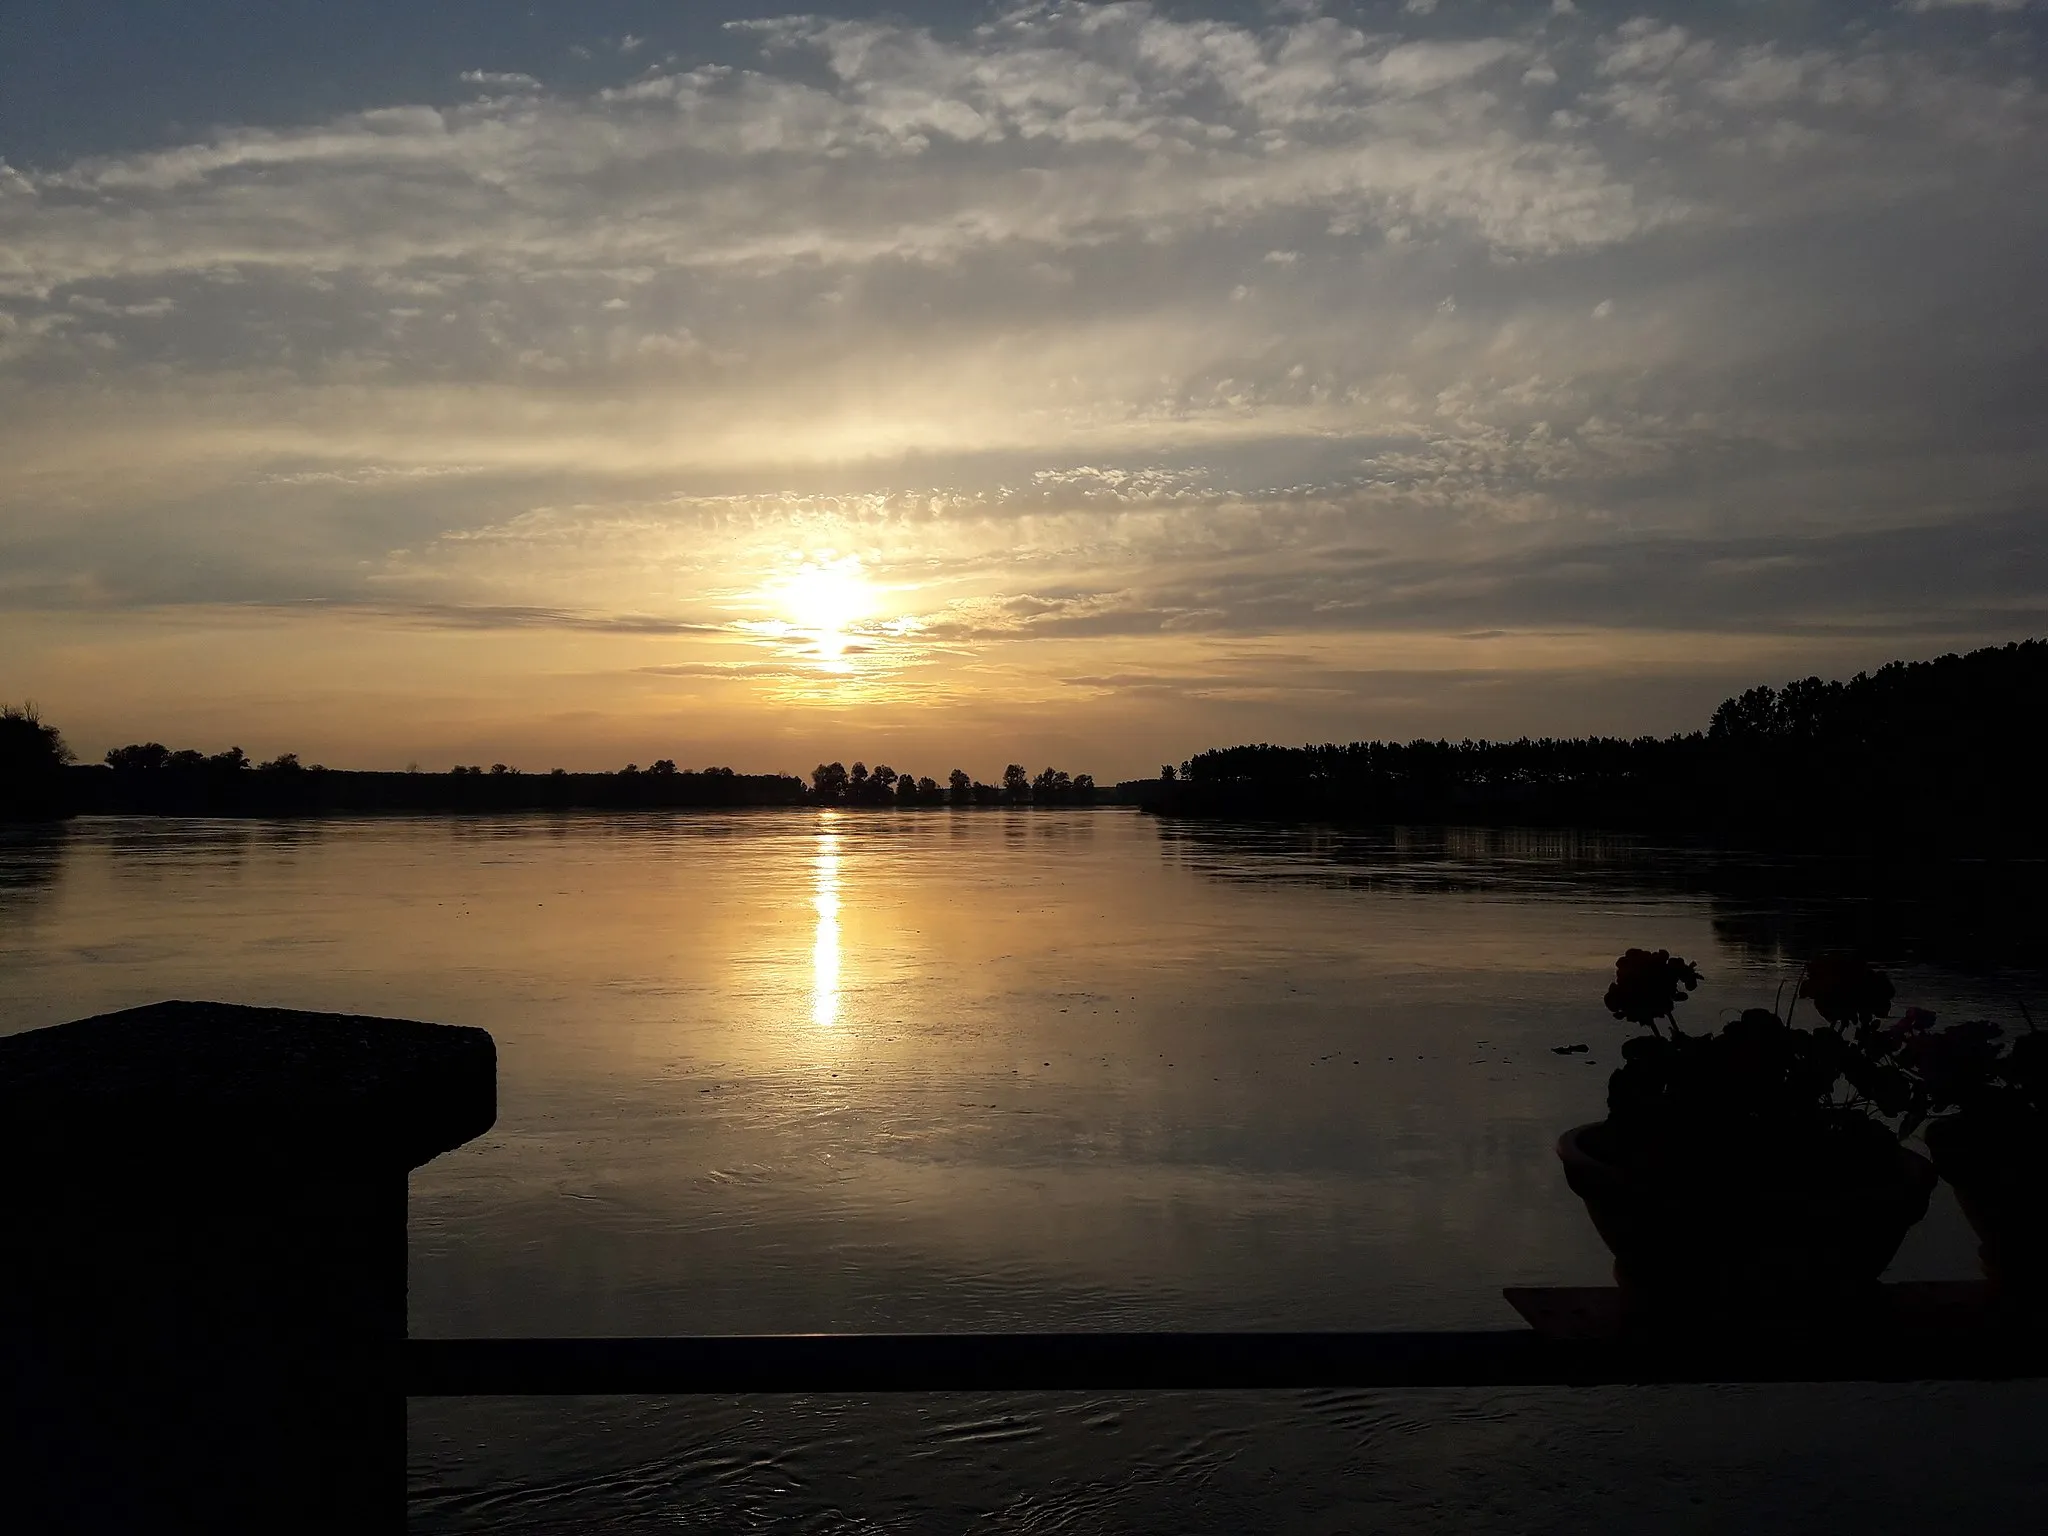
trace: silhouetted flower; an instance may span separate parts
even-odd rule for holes
[[[1798,997],[1811,999],[1820,1015],[1832,1025],[1868,1024],[1887,1015],[1894,995],[1893,985],[1884,975],[1848,951],[1828,951],[1811,959],[1798,988]]]
[[[1684,1000],[1702,981],[1696,966],[1663,950],[1653,952],[1632,948],[1616,961],[1616,979],[1606,991],[1604,1002],[1612,1016],[1652,1028],[1656,1019],[1672,1017],[1676,1004]]]
[[[1936,1015],[1931,1011],[1917,1007],[1909,1007],[1903,1011],[1899,1018],[1886,1026],[1885,1033],[1895,1042],[1908,1042],[1913,1038],[1931,1029],[1936,1021]]]
[[[1902,1044],[1901,1054],[1908,1067],[1925,1085],[1936,1108],[1971,1107],[1993,1090],[2000,1079],[2002,1026],[1983,1020],[1967,1020],[1941,1029],[1918,1032]]]
[[[1892,1140],[1909,1135],[1924,1119],[1931,1103],[1924,1083],[1903,1060],[1905,1047],[1926,1041],[1932,1016],[1919,1010],[1903,1021],[1905,1033],[1873,1027],[1866,1009],[1889,1005],[1891,985],[1866,967],[1831,956],[1808,969],[1833,1012],[1829,1024],[1799,1029],[1767,1008],[1748,1008],[1713,1034],[1654,1031],[1702,980],[1695,966],[1666,952],[1632,949],[1620,958],[1604,1000],[1610,1013],[1653,1030],[1622,1044],[1623,1065],[1609,1079],[1609,1123],[1639,1154],[1677,1166],[1704,1168],[1736,1159],[1762,1170],[1778,1159],[1868,1168],[1886,1157]]]

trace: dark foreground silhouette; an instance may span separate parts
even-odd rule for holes
[[[1757,687],[1721,704],[1706,730],[1666,737],[1349,743],[1298,747],[1247,745],[1204,752],[1155,779],[1118,787],[1149,809],[1173,815],[1222,819],[1558,825],[1613,828],[1729,845],[2008,855],[2048,853],[2048,642],[2033,640],[1920,663],[1894,663],[1844,682],[1810,678],[1777,688]]]
[[[404,1528],[407,1177],[410,1170],[488,1131],[496,1117],[496,1043],[481,1029],[199,1002],[167,1002],[0,1038],[0,1145],[10,1176],[7,1219],[0,1226],[0,1528],[21,1532],[399,1532]]]
[[[1791,1310],[1752,1312],[1730,1330],[1695,1303],[1635,1312],[1610,1288],[1508,1289],[1504,1297],[1530,1326],[1446,1332],[1120,1332],[407,1339],[405,1257],[408,1171],[488,1131],[496,1118],[496,1044],[477,1028],[172,1001],[0,1039],[0,1141],[14,1179],[0,1251],[0,1430],[10,1453],[0,1503],[5,1529],[43,1532],[400,1531],[405,1528],[406,1396],[654,1394],[1373,1389],[2018,1379],[2048,1370],[2048,1342],[2031,1294],[2004,1296],[1971,1281],[1871,1287],[1858,1303],[1818,1314],[1799,1306],[1803,1276],[1783,1296]],[[1670,957],[1631,952],[1655,973],[1608,998],[1623,1015],[1671,1018]],[[1854,997],[1844,1027],[1876,1022]],[[1721,1118],[1709,1130],[1718,1138],[1755,1117]],[[1699,1190],[1664,1186],[1665,1195],[1697,1205]]]

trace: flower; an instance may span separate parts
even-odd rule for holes
[[[1695,965],[1662,949],[1654,952],[1632,948],[1617,960],[1615,980],[1606,991],[1604,1003],[1614,1017],[1654,1028],[1655,1019],[1672,1017],[1677,1003],[1684,1000],[1702,979]]]
[[[1967,1106],[1994,1090],[2000,1080],[2002,1060],[1999,1042],[2005,1032],[1998,1024],[1983,1020],[1967,1020],[1936,1031],[1925,1031],[1907,1041],[1901,1053],[1907,1065],[1927,1087],[1933,1105],[1942,1108]]]
[[[1936,1022],[1936,1015],[1931,1011],[1917,1007],[1909,1007],[1903,1011],[1900,1017],[1886,1026],[1885,1033],[1895,1044],[1907,1042],[1928,1032]]]
[[[1621,1066],[1609,1079],[1607,1124],[1635,1156],[1696,1169],[1721,1168],[1733,1158],[1761,1174],[1778,1162],[1864,1171],[1890,1162],[1893,1145],[1923,1122],[1934,1102],[1925,1077],[1907,1058],[1938,1055],[1933,1046],[1955,1032],[1933,1030],[1933,1014],[1912,1009],[1891,1027],[1877,1025],[1893,996],[1890,981],[1852,957],[1835,953],[1814,958],[1799,989],[1829,1021],[1799,1028],[1769,1008],[1748,1008],[1716,1032],[1693,1034],[1656,1027],[1701,982],[1697,967],[1664,951],[1636,950],[1621,956],[1604,1000],[1610,1012],[1650,1030],[1623,1044]]]
[[[1869,1024],[1888,1013],[1895,991],[1889,979],[1848,951],[1834,950],[1817,955],[1808,965],[1796,995],[1812,1000],[1818,1013],[1832,1025]]]

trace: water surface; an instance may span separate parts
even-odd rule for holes
[[[1916,914],[1815,867],[1679,854],[1570,833],[1244,831],[1165,824],[1121,810],[356,820],[319,823],[92,821],[0,843],[0,1031],[176,996],[427,1018],[491,1029],[502,1061],[497,1129],[412,1177],[411,1317],[414,1334],[611,1334],[833,1329],[1509,1326],[1502,1284],[1602,1282],[1607,1262],[1549,1149],[1559,1129],[1597,1116],[1622,1031],[1597,1005],[1615,953],[1637,943],[1697,956],[1710,978],[1690,1016],[1768,1001],[1796,967],[1785,951],[1852,934],[1891,964],[1904,1002],[2008,1016],[2041,976]],[[2013,1426],[2048,1406],[2048,1393],[2022,1386],[1669,1391],[945,1396],[884,1400],[423,1402],[413,1405],[414,1525],[423,1530],[1237,1530],[1687,1528],[1897,1528],[1963,1507],[1995,1530],[2042,1489],[2040,1459]],[[1945,1192],[1900,1257],[1899,1275],[1967,1276],[1971,1243]],[[1968,1478],[1927,1478],[1928,1455]]]

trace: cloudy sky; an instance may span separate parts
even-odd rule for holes
[[[592,0],[556,5],[76,0],[0,9],[0,697],[33,697],[86,756],[138,737],[367,766],[506,760],[531,769],[651,760],[804,770],[825,756],[992,777],[1010,759],[1122,777],[1230,741],[1689,729],[1731,688],[2048,632],[2048,9],[2017,0],[1610,5],[1599,3],[852,5],[809,15],[703,0]]]

